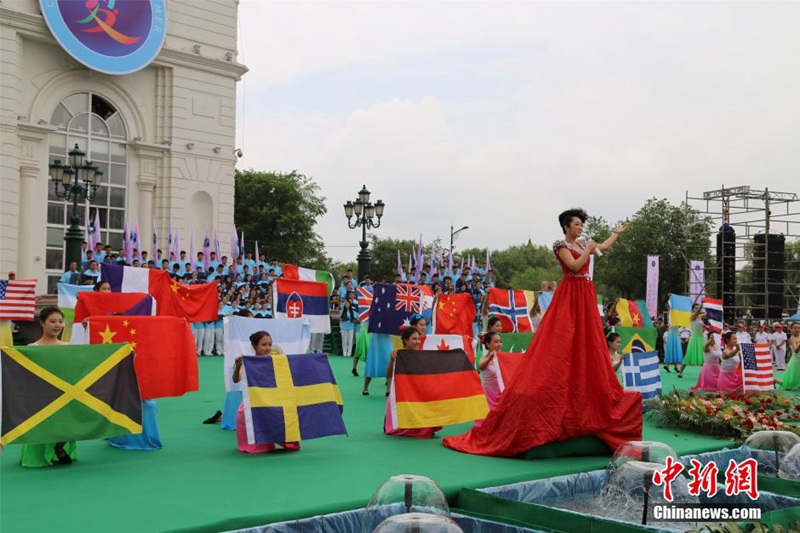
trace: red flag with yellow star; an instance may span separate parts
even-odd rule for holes
[[[159,316],[169,316],[184,317],[190,322],[203,322],[216,321],[218,317],[218,298],[217,281],[214,280],[210,283],[194,285],[182,285],[172,279],[163,271],[151,269],[163,275],[150,275],[148,291],[156,300],[157,304],[156,311]]]
[[[473,324],[476,314],[475,307],[470,294],[464,293],[459,294],[441,295],[438,296],[433,314],[433,332],[436,334],[445,334],[466,335],[471,336],[473,333]]]
[[[649,324],[644,323],[643,315],[636,301],[621,299],[621,298],[617,300],[615,307],[619,317],[621,326],[632,327],[642,327]]]
[[[134,366],[142,399],[151,399],[164,397],[179,396],[199,389],[197,358],[195,344],[188,322],[184,318],[160,316],[91,316],[89,320],[89,344],[107,344],[129,342],[135,353]]]

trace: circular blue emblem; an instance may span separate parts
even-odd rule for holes
[[[51,32],[60,45],[74,58],[91,69],[109,74],[118,75],[131,73],[146,67],[160,52],[166,35],[166,9],[165,0],[40,0],[41,11]]]

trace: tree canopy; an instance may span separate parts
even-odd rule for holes
[[[282,261],[294,263],[312,268],[329,269],[331,261],[325,254],[322,240],[315,230],[318,217],[326,213],[325,198],[320,195],[320,188],[312,179],[295,171],[288,173],[247,171],[236,171],[235,180],[235,205],[234,218],[237,229],[244,232],[247,240],[257,240],[261,251]]]

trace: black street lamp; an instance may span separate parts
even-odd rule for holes
[[[67,202],[72,201],[72,212],[70,218],[70,225],[65,233],[66,251],[64,258],[64,271],[68,270],[71,262],[76,262],[80,268],[82,257],[81,247],[83,239],[83,233],[80,228],[80,218],[78,214],[78,200],[85,200],[90,201],[95,198],[97,190],[101,183],[103,174],[98,168],[89,161],[84,161],[85,154],[76,143],[74,148],[68,153],[69,158],[67,164],[62,164],[61,160],[55,159],[53,163],[49,165],[50,176],[52,180],[56,197]]]
[[[468,226],[464,226],[459,229],[454,231],[454,227],[451,223],[450,242],[450,254],[452,257],[454,242],[454,236],[463,231],[469,229],[469,227]]]
[[[354,229],[360,226],[362,229],[362,238],[359,244],[361,249],[357,256],[358,266],[358,281],[363,281],[365,275],[370,272],[371,255],[368,249],[368,242],[366,236],[367,229],[378,228],[384,212],[385,205],[381,199],[377,200],[374,205],[370,202],[370,193],[364,185],[358,195],[354,202],[348,200],[344,205],[345,213],[348,223],[349,229]],[[356,217],[354,222],[350,221],[354,215]]]

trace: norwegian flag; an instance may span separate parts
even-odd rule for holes
[[[35,293],[37,282],[36,280],[14,280],[2,279],[0,282],[0,320],[33,321],[35,312]]]
[[[743,386],[744,390],[766,391],[774,389],[774,381],[771,352],[769,344],[763,344],[741,343]]]
[[[500,319],[502,326],[502,332],[506,333],[515,332],[525,333],[532,331],[527,300],[523,290],[507,290],[491,288],[488,297],[489,313],[495,315]]]
[[[409,313],[416,313],[418,314],[422,312],[422,293],[418,288],[408,284],[397,284],[397,291],[395,309],[399,311],[403,311]]]
[[[369,311],[372,304],[373,297],[373,293],[365,287],[357,287],[357,294],[359,313],[358,320],[360,324],[369,319]]]
[[[705,298],[703,302],[703,307],[708,319],[709,325],[715,333],[721,333],[723,325],[723,309],[722,300],[720,299]]]

